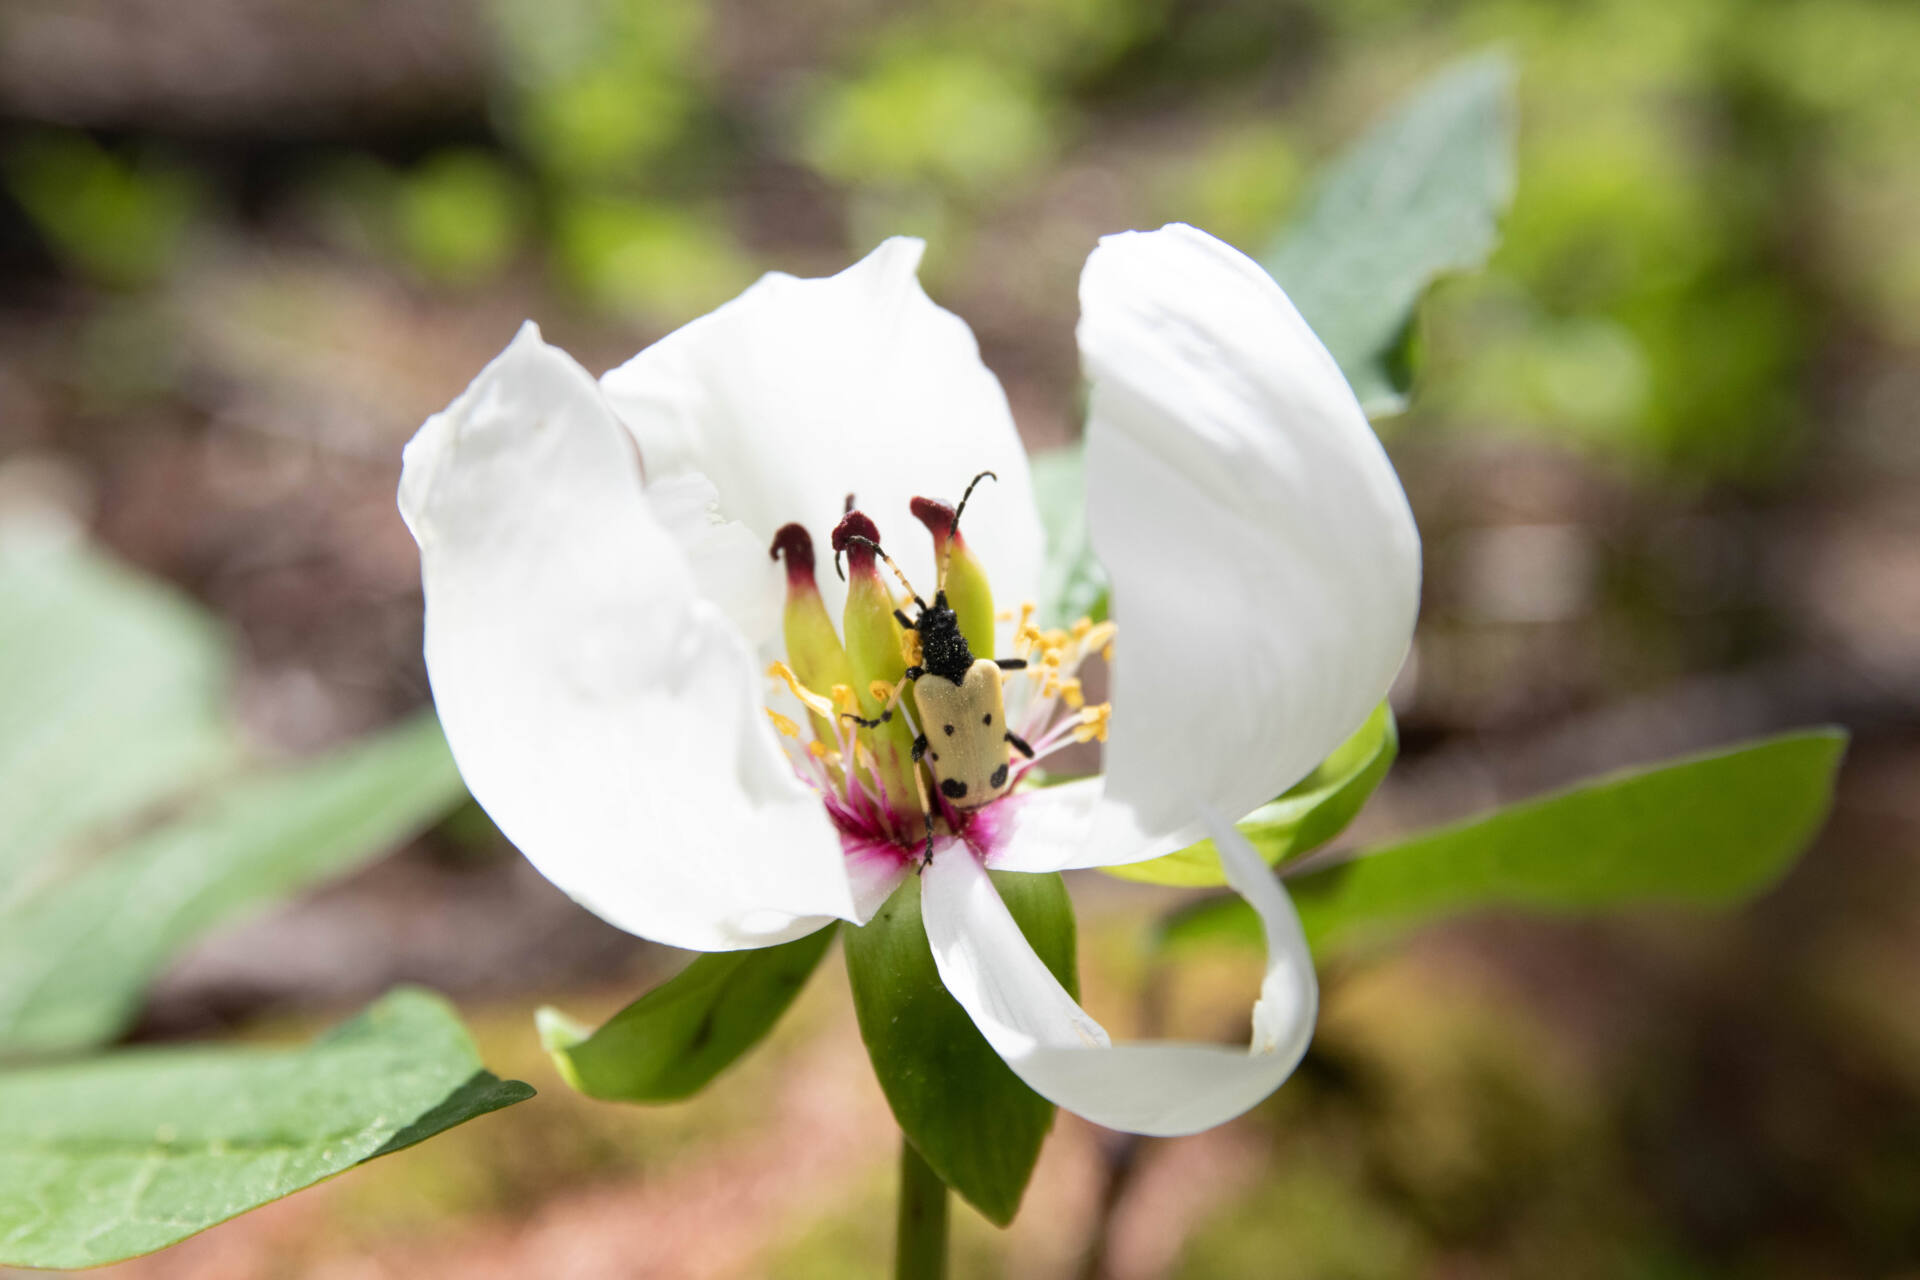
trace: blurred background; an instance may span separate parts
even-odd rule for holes
[[[1255,251],[1298,209],[1316,169],[1435,69],[1492,46],[1520,67],[1518,191],[1489,269],[1439,286],[1422,310],[1414,411],[1380,423],[1426,535],[1427,587],[1416,654],[1396,693],[1403,757],[1355,832],[1381,838],[1608,768],[1791,725],[1838,720],[1856,734],[1827,834],[1782,886],[1737,916],[1644,912],[1591,923],[1475,918],[1327,973],[1323,1028],[1303,1075],[1243,1121],[1189,1140],[1129,1145],[1062,1115],[1015,1227],[1003,1234],[958,1208],[958,1275],[1181,1277],[1920,1277],[1920,120],[1920,7],[1891,0],[955,0],[906,6],[863,0],[569,0],[492,6],[448,0],[11,0],[0,12],[0,508],[52,507],[217,613],[241,645],[240,713],[264,746],[289,755],[340,742],[425,704],[416,552],[392,505],[401,445],[531,316],[596,373],[774,269],[825,275],[894,232],[928,237],[927,288],[972,324],[1036,450],[1077,435],[1076,274],[1098,234],[1186,219]],[[769,1044],[694,1103],[640,1112],[576,1098],[539,1053],[530,1010],[547,1000],[597,1020],[678,962],[598,923],[543,884],[470,807],[390,860],[195,947],[150,993],[136,1040],[317,1028],[402,979],[458,998],[493,1068],[539,1086],[541,1097],[117,1270],[128,1277],[835,1276],[876,1273],[892,1238],[893,1126],[861,1050],[839,965],[827,965]],[[1243,964],[1147,970],[1143,937],[1166,895],[1093,877],[1077,882],[1087,1003],[1110,1023],[1229,1035],[1249,989]]]

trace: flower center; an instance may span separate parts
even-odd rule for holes
[[[818,792],[850,848],[890,847],[904,858],[930,853],[936,832],[985,844],[983,815],[1018,788],[1047,756],[1072,743],[1106,740],[1110,705],[1086,703],[1080,667],[1095,652],[1110,657],[1115,625],[1083,618],[1068,629],[1037,628],[1033,603],[996,614],[986,571],[959,532],[967,498],[956,507],[917,497],[910,508],[933,536],[938,571],[931,598],[920,594],[888,556],[873,520],[851,509],[832,533],[836,565],[849,582],[846,606],[837,630],[818,592],[812,538],[801,525],[788,524],[776,535],[770,554],[785,561],[788,587],[783,626],[788,658],[768,668],[776,691],[791,694],[804,714],[798,718],[770,705],[767,710],[801,779]]]

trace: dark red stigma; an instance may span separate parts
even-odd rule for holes
[[[815,559],[812,541],[806,529],[800,523],[789,523],[777,531],[769,553],[771,558],[778,560],[784,556],[786,571],[790,586],[812,585],[815,578]]]
[[[911,498],[909,506],[911,513],[925,525],[937,546],[943,543],[953,534],[955,511],[953,507],[938,500],[922,497]]]
[[[832,546],[837,556],[844,552],[857,572],[872,571],[874,562],[874,550],[879,544],[879,532],[872,520],[861,511],[847,511],[832,533]]]

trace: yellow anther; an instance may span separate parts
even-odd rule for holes
[[[1103,651],[1106,658],[1111,661],[1111,647],[1117,633],[1117,625],[1110,620],[1090,626],[1088,630],[1080,639],[1080,647],[1083,654],[1098,650]]]
[[[1090,618],[1084,616],[1072,623],[1071,634],[1076,641],[1083,641],[1093,625]]]
[[[858,713],[859,708],[857,699],[851,687],[844,684],[836,684],[831,688],[832,706],[842,713]],[[830,717],[834,714],[831,707],[827,713]]]
[[[918,630],[907,630],[902,632],[901,641],[901,651],[905,665],[910,667],[920,665],[922,661],[922,650],[920,636]]]
[[[816,714],[832,719],[835,713],[833,705],[825,698],[803,686],[790,668],[783,662],[776,661],[769,666],[767,674],[771,677],[783,680],[795,697]]]
[[[1081,681],[1076,678],[1059,681],[1059,691],[1069,707],[1077,711],[1083,708],[1085,704]]]
[[[1003,610],[995,613],[995,618],[996,622],[1008,622],[1013,621],[1016,615],[1012,610]]]
[[[869,694],[876,701],[885,705],[890,703],[894,697],[898,686],[887,681],[875,680],[869,684]]]
[[[1084,743],[1095,740],[1107,742],[1111,714],[1110,703],[1102,703],[1086,707],[1079,712],[1080,723],[1073,731],[1072,735],[1075,741]]]
[[[1066,631],[1055,628],[1042,632],[1042,643],[1050,650],[1066,648],[1070,638]]]
[[[772,708],[765,708],[767,714],[778,732],[786,737],[798,739],[800,730],[793,720]]]
[[[826,760],[830,757],[836,757],[833,762],[837,764],[837,752],[834,752],[817,739],[806,744],[807,751],[816,758]]]

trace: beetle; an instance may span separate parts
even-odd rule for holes
[[[1011,786],[1012,751],[1032,760],[1032,745],[1006,726],[1002,673],[1025,669],[1027,660],[975,658],[946,595],[947,567],[967,502],[981,479],[998,477],[992,471],[982,471],[971,480],[956,508],[938,571],[934,600],[930,606],[912,588],[902,572],[874,540],[855,534],[846,540],[867,545],[887,563],[919,610],[913,619],[897,608],[893,614],[901,627],[919,634],[921,663],[905,668],[903,684],[913,682],[920,725],[911,750],[914,764],[925,763],[944,801],[961,812],[972,811],[1005,794]],[[874,720],[843,712],[862,727],[875,728],[891,720],[894,713],[890,705]],[[933,816],[927,813],[926,859],[933,855]]]

